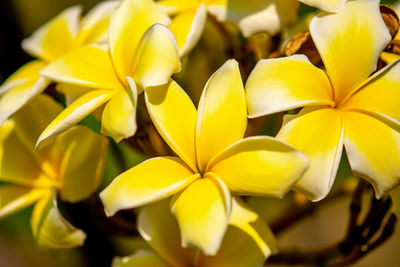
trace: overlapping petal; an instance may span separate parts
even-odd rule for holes
[[[42,133],[37,141],[37,145],[45,140],[62,132],[73,126],[83,119],[91,113],[96,109],[105,103],[109,100],[115,95],[115,91],[107,90],[96,90],[88,93],[79,98],[75,101],[69,106],[60,113],[48,126]]]
[[[306,56],[302,55],[294,55],[286,58],[268,59],[259,61],[246,82],[246,94],[250,118],[274,113],[305,106],[328,105],[334,105],[333,98],[333,92],[329,80],[324,72],[310,63]]]
[[[137,207],[143,205],[168,197],[180,191],[200,176],[198,174],[194,174],[179,158],[173,157],[160,157],[150,159],[136,166],[116,177],[113,181],[100,195],[108,217],[115,214],[118,210]]]
[[[331,12],[335,12],[339,11],[344,7],[345,3],[348,0],[299,0],[299,1],[311,6],[320,8],[321,9],[325,11]]]
[[[169,81],[172,74],[180,71],[181,65],[178,49],[175,38],[170,30],[166,27],[160,24],[156,24],[152,26],[145,32],[137,45],[136,51],[132,62],[133,64],[132,68],[133,72],[128,72],[127,75],[133,75],[133,79],[134,79],[139,88],[139,92],[143,89],[152,86],[156,86],[165,84]]]
[[[114,267],[168,267],[172,267],[156,254],[154,252],[147,250],[138,250],[132,255],[121,258],[118,257],[114,259],[111,266]]]
[[[379,0],[356,0],[358,1],[348,1],[342,11],[336,14],[321,14],[314,17],[310,24],[310,32],[321,57],[323,61],[334,90],[335,101],[340,102],[347,97],[353,92],[376,70],[378,58],[383,50],[391,40],[390,34],[383,20],[379,11]]]
[[[159,0],[158,3],[168,14],[173,15],[177,13],[179,13],[189,11],[194,11],[198,7],[199,3],[198,1],[189,0],[185,1],[177,0]]]
[[[214,173],[223,180],[227,186],[234,194],[266,196],[275,196],[282,197],[307,169],[309,160],[305,154],[274,138],[265,136],[253,137],[246,138],[234,144],[214,159],[210,166],[210,171]]]
[[[294,189],[304,194],[313,201],[317,201],[325,197],[330,190],[335,179],[339,163],[341,158],[343,145],[343,126],[342,117],[340,112],[330,108],[317,109],[305,108],[297,115],[286,115],[284,123],[276,138],[285,141],[297,149],[306,153],[310,160],[310,166],[301,179],[294,185]]]
[[[200,5],[196,10],[184,12],[176,15],[172,20],[169,28],[175,36],[180,53],[181,58],[182,57],[188,54],[194,47],[198,42],[200,38],[204,28],[206,22],[207,16],[207,10],[204,5]]]
[[[398,163],[400,156],[400,135],[398,126],[394,125],[386,124],[375,118],[359,112],[349,112],[344,112],[345,139],[344,143],[352,170],[359,176],[368,180],[374,187],[376,196],[379,198],[391,190],[400,183],[400,167]]]
[[[196,180],[177,196],[175,196],[171,206],[171,210],[177,218],[178,224],[181,231],[181,241],[183,247],[195,247],[199,248],[207,255],[215,255],[219,248],[228,225],[230,212],[231,200],[228,189],[223,184],[212,178],[206,176],[205,178]]]
[[[74,40],[78,32],[79,28],[80,13],[82,8],[79,6],[74,6],[65,10],[57,16],[44,25],[42,26],[29,37],[22,42],[22,48],[33,56],[41,59],[45,61],[50,62],[69,51],[75,46]]]
[[[145,90],[145,97],[147,109],[152,120],[159,133],[176,154],[182,159],[196,172],[196,162],[195,147],[194,143],[195,139],[195,125],[197,112],[190,98],[180,86],[175,82],[171,80],[170,84],[157,87],[149,88]]]
[[[204,170],[211,159],[228,146],[239,140],[243,137],[247,124],[247,111],[244,90],[238,63],[234,60],[228,60],[224,65],[211,76],[204,89],[199,103],[196,128],[196,148],[198,165],[201,170]]]
[[[167,25],[171,22],[167,15],[163,13],[161,9],[157,6],[155,2],[151,0],[127,0],[121,2],[121,5],[116,10],[111,19],[109,35],[110,49],[114,65],[114,66],[121,81],[125,80],[125,76],[131,75],[135,67],[134,60],[135,52],[142,37],[148,28],[154,24],[159,23]],[[161,42],[159,45],[162,46]]]

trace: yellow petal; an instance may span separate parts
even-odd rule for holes
[[[38,138],[43,131],[49,124],[63,109],[62,105],[57,102],[51,97],[45,94],[40,94],[31,101],[12,116],[15,122],[15,129],[19,139],[23,142],[30,151],[34,151],[35,145]]]
[[[75,41],[79,45],[85,45],[100,42],[106,42],[108,39],[108,32],[110,19],[116,8],[119,4],[119,1],[103,1],[98,4],[91,9],[85,16],[82,20],[80,29]]]
[[[383,119],[388,119],[400,125],[400,99],[398,96],[400,92],[400,61],[396,61],[396,62],[386,67],[373,75],[368,82],[361,87],[353,96],[351,96],[347,102],[343,104],[343,109],[358,109]]]
[[[248,105],[249,117],[252,118],[305,106],[324,105],[333,105],[333,92],[329,81],[325,73],[310,63],[306,56],[302,55],[294,55],[289,57],[273,59],[267,59],[259,61],[246,82],[246,94]]]
[[[170,211],[169,206],[170,201],[168,199],[143,207],[140,211],[138,218],[138,230],[143,238],[147,241],[155,252],[174,266],[184,267],[187,266],[193,266],[197,252],[196,250],[184,249],[181,245],[181,241],[179,229],[177,222],[175,218]]]
[[[37,80],[29,80],[7,91],[5,94],[1,95],[0,102],[0,125],[9,117],[17,111],[22,107],[29,101],[37,95],[44,91],[50,83],[49,79],[44,78],[40,78]]]
[[[34,81],[35,81],[40,78],[39,71],[42,70],[46,65],[47,64],[43,61],[38,60],[34,60],[27,63],[21,67],[8,78],[7,79],[0,88],[0,94],[1,94],[9,90],[10,86],[8,84],[12,83],[16,84],[20,84],[29,80]],[[4,87],[8,87],[8,89],[4,89]]]
[[[400,167],[398,163],[400,156],[400,135],[398,127],[394,128],[389,125],[384,123],[377,119],[362,113],[356,112],[344,112],[345,132],[345,146],[351,167],[353,171],[356,175],[366,179],[372,184],[375,190],[375,194],[379,198],[391,190],[400,183]]]
[[[111,216],[121,209],[133,208],[166,198],[180,191],[200,176],[193,173],[179,158],[173,157],[160,157],[147,160],[123,173],[116,177],[110,185],[106,189],[102,191],[100,195],[107,215]]]
[[[319,9],[330,12],[338,12],[342,9],[344,8],[345,2],[348,0],[298,0],[301,2],[310,6],[319,8]]]
[[[97,46],[86,46],[76,49],[50,64],[40,72],[41,75],[58,82],[70,83],[72,84],[99,89],[122,89],[124,88],[123,84],[115,73],[115,71],[107,51]]]
[[[224,65],[211,76],[204,89],[199,104],[196,128],[196,140],[197,160],[200,169],[204,170],[211,159],[228,146],[239,140],[243,137],[247,124],[247,115],[245,98],[243,85],[238,64],[235,60],[228,60]]]
[[[383,49],[389,44],[391,37],[389,32],[381,16],[379,8],[379,0],[374,0],[368,1],[358,0],[358,1],[348,1],[342,11],[336,14],[322,14],[313,18],[310,24],[310,31],[313,39],[326,68],[329,77],[333,87],[336,101],[340,102],[350,94],[376,70],[378,59]]]
[[[242,140],[234,144],[213,160],[208,169],[222,179],[232,193],[243,195],[274,196],[282,197],[290,188],[300,178],[307,168],[309,160],[305,154],[295,149],[283,142],[274,138],[265,136],[261,137],[250,137]]]
[[[110,23],[109,40],[111,53],[114,65],[121,80],[128,76],[132,75],[134,68],[134,55],[140,40],[147,29],[155,23],[160,23],[166,25],[170,24],[170,19],[161,10],[152,0],[126,0],[121,2],[120,6],[116,10],[111,19]]]
[[[133,61],[134,61],[134,66],[133,77],[137,85],[142,89],[152,86],[156,86],[168,83],[172,74],[180,71],[181,65],[178,49],[175,38],[170,30],[161,24],[155,24],[146,31],[138,44]]]
[[[248,208],[243,202],[238,199],[233,199],[232,204],[232,211],[228,229],[225,236],[220,249],[217,255],[213,257],[207,256],[203,256],[199,261],[199,266],[216,267],[236,267],[259,266],[263,265],[267,257],[276,251],[276,241],[271,231],[258,215],[258,214]]]
[[[170,265],[161,258],[158,255],[151,251],[147,250],[138,250],[132,255],[120,258],[121,257],[115,257],[113,260],[111,267],[173,267]]]
[[[183,191],[175,197],[171,204],[171,210],[176,217],[181,231],[182,247],[193,247],[201,249],[207,255],[215,255],[220,247],[224,235],[227,228],[230,211],[230,200],[229,192],[223,184],[212,178],[206,177],[195,181]]]
[[[145,99],[148,112],[155,126],[160,134],[177,155],[181,158],[196,172],[196,164],[194,140],[195,140],[195,125],[197,112],[190,98],[185,92],[175,81],[171,81],[169,85],[160,86],[146,89],[145,92]]]
[[[38,163],[35,155],[18,137],[15,130],[15,125],[13,121],[7,120],[0,128],[0,181],[2,181],[20,185],[33,186],[40,177],[41,175],[41,169]]]
[[[76,124],[87,116],[91,113],[97,108],[108,101],[115,95],[115,91],[103,90],[95,90],[97,91],[92,91],[84,95],[78,99],[69,106],[62,111],[50,124],[43,132],[38,139],[37,145],[45,140],[62,132],[68,129]]]
[[[31,224],[32,230],[35,235],[38,246],[42,249],[63,249],[82,246],[86,238],[86,234],[81,230],[74,227],[64,218],[58,209],[55,198],[54,200],[51,194],[48,197],[44,198],[35,205],[31,220]]]
[[[1,184],[0,187],[0,218],[4,217],[12,213],[19,211],[19,210],[31,205],[43,196],[45,190],[39,190],[21,186]]]
[[[165,10],[168,14],[172,15],[183,12],[192,11],[193,11],[197,9],[199,5],[199,1],[193,0],[188,0],[184,1],[180,0],[160,0],[156,2],[163,8],[161,9]]]
[[[49,62],[54,60],[73,49],[75,46],[74,40],[78,31],[79,27],[80,14],[82,8],[79,6],[74,6],[65,10],[47,23],[42,26],[29,37],[22,42],[22,48],[33,56]]]
[[[310,166],[301,179],[294,185],[294,189],[304,194],[313,201],[317,201],[325,197],[329,192],[332,186],[336,176],[338,166],[341,158],[343,146],[343,125],[341,115],[339,111],[330,108],[318,109],[309,109],[305,108],[296,116],[285,115],[284,124],[277,136],[280,139],[284,141],[308,155],[310,159]]]
[[[131,81],[132,86],[120,92],[107,103],[103,111],[101,122],[101,133],[108,136],[112,137],[116,142],[118,142],[125,138],[131,137],[136,131],[137,127],[136,120],[137,98],[137,92],[135,83]]]
[[[169,28],[175,36],[180,53],[181,58],[182,57],[188,54],[195,46],[198,42],[200,38],[204,28],[206,22],[207,16],[207,11],[205,5],[200,5],[198,9],[194,11],[183,12],[175,16],[172,20]]]
[[[60,186],[59,190],[60,196],[64,201],[75,202],[80,201],[90,196],[98,187],[102,179],[107,148],[108,141],[106,137],[101,136],[82,126],[77,126],[67,131],[59,136],[56,141],[53,148],[56,152],[61,154],[60,171]]]
[[[61,93],[65,96],[65,101],[67,106],[71,104],[80,97],[92,90],[92,88],[81,86],[83,85],[77,85],[65,83],[57,83],[56,86],[56,90]]]

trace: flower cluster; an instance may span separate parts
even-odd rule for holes
[[[68,248],[83,245],[86,234],[71,224],[58,206],[65,202],[75,203],[98,195],[108,217],[115,216],[119,210],[135,209],[139,234],[152,248],[138,249],[132,256],[114,259],[113,266],[258,266],[277,250],[275,238],[267,225],[244,201],[244,196],[281,198],[291,189],[303,194],[311,201],[318,201],[326,197],[333,186],[343,154],[347,157],[354,175],[367,180],[373,185],[377,199],[387,195],[400,183],[400,61],[396,61],[397,29],[392,30],[377,0],[298,0],[319,10],[306,25],[308,40],[318,60],[299,49],[287,56],[281,54],[284,38],[278,41],[273,38],[296,20],[300,3],[296,0],[245,1],[233,0],[124,0],[101,2],[82,18],[80,7],[70,7],[41,27],[22,43],[23,49],[35,58],[11,75],[0,88],[0,218],[34,204],[30,223],[34,237],[41,248]],[[222,63],[216,70],[204,63],[201,71],[211,74],[198,100],[191,84],[202,85],[192,59],[202,40],[216,32],[225,42]],[[111,182],[101,188],[108,148],[122,143],[142,151],[148,158],[134,167],[121,169]],[[273,114],[284,114],[283,123],[274,138],[254,129],[253,119]],[[89,119],[97,125],[98,130],[84,122]],[[292,35],[289,39],[291,44],[299,41]],[[213,31],[207,32],[208,23],[212,25]]]

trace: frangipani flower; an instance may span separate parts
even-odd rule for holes
[[[0,218],[15,212],[23,208],[34,204],[31,220],[32,231],[40,247],[49,248],[67,248],[82,245],[85,238],[85,234],[68,223],[62,216],[57,207],[57,195],[65,201],[74,202],[81,201],[94,193],[101,181],[107,147],[107,139],[82,126],[76,127],[49,141],[41,147],[40,151],[33,152],[36,139],[45,126],[52,120],[62,107],[49,97],[45,95],[39,95],[31,102],[14,114],[14,119],[6,120],[0,128]]]
[[[78,98],[59,114],[55,120],[49,125],[39,138],[38,143],[65,130],[79,122],[99,107],[105,104],[101,119],[102,133],[114,138],[117,142],[134,134],[137,128],[136,121],[136,111],[137,95],[143,91],[146,87],[166,84],[172,74],[180,70],[180,61],[174,36],[165,26],[155,23],[169,24],[169,19],[152,0],[124,0],[112,16],[110,23],[109,38],[109,50],[99,46],[87,46],[79,48],[64,56],[51,64],[41,71],[41,75],[58,82],[87,87],[88,91]]]
[[[380,54],[390,41],[391,37],[381,17],[378,0],[349,1],[339,14],[322,14],[313,18],[310,24],[310,30],[312,37],[326,68],[326,73],[312,65],[304,55],[295,55],[290,57],[260,61],[251,74],[246,85],[246,92],[250,117],[256,117],[296,108],[305,107],[296,115],[285,115],[284,124],[277,137],[306,153],[311,159],[311,166],[294,188],[316,202],[327,195],[335,179],[344,144],[352,170],[355,174],[370,181],[374,187],[377,197],[380,197],[395,187],[400,181],[400,166],[398,160],[400,156],[400,135],[399,131],[400,105],[398,94],[400,85],[400,67],[398,61],[371,75],[375,71]]]
[[[272,35],[276,34],[284,27],[290,23],[294,22],[297,17],[297,10],[298,4],[296,0],[253,0],[249,1],[233,0],[188,0],[184,1],[178,0],[161,0],[157,2],[173,17],[170,27],[169,27],[176,37],[181,57],[190,52],[200,39],[207,17],[207,12],[214,16],[220,21],[231,21],[237,24],[245,37],[249,37],[253,34],[260,32],[267,32]]]
[[[96,6],[81,20],[80,16],[82,7],[76,6],[67,9],[47,23],[41,27],[28,38],[22,42],[22,46],[26,52],[39,59],[30,62],[23,66],[7,79],[4,84],[0,87],[0,125],[10,116],[24,105],[30,100],[47,88],[51,81],[48,79],[40,77],[39,72],[49,63],[70,51],[80,46],[98,42],[105,41],[110,16],[117,3],[116,1],[108,1],[100,3]]]
[[[298,0],[301,2],[310,6],[316,7],[322,10],[329,12],[337,12],[341,10],[344,6],[347,0]]]
[[[118,210],[142,206],[172,196],[171,209],[177,220],[180,227],[183,247],[193,246],[199,248],[207,255],[216,255],[227,227],[231,210],[231,194],[238,195],[282,196],[307,168],[308,160],[304,154],[273,138],[259,136],[242,139],[247,125],[245,96],[237,61],[229,60],[211,77],[204,89],[197,112],[189,97],[173,80],[167,89],[156,87],[145,91],[149,113],[158,131],[178,157],[160,157],[149,159],[118,176],[100,195],[107,215],[114,215]]]
[[[142,236],[150,245],[154,251],[148,250],[140,250],[132,255],[124,258],[116,258],[113,263],[112,267],[123,267],[132,266],[141,267],[150,266],[177,267],[200,266],[209,267],[215,266],[222,267],[250,267],[263,265],[267,257],[276,251],[276,242],[272,233],[268,227],[260,218],[258,214],[246,207],[244,203],[238,199],[232,198],[232,211],[228,228],[221,245],[221,248],[215,256],[207,256],[198,250],[182,248],[180,239],[179,228],[176,220],[169,211],[169,201],[165,200],[146,206],[140,211],[138,219],[138,229]]]

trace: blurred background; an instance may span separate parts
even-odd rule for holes
[[[85,244],[84,248],[79,248],[66,251],[39,251],[32,237],[29,224],[31,210],[29,208],[0,220],[0,266],[11,267],[48,267],[52,266],[63,267],[72,266],[76,267],[91,266],[109,266],[113,253],[122,255],[131,253],[136,242],[142,242],[135,239],[117,238],[111,242],[102,240],[103,234],[86,228],[90,242],[98,242],[96,246]],[[28,36],[41,25],[67,7],[78,4],[83,6],[85,12],[100,1],[93,0],[0,0],[0,82],[6,78],[25,63],[31,60],[30,56],[23,52],[20,45],[22,39]],[[348,195],[336,198],[323,206],[282,233],[278,238],[279,246],[283,248],[304,249],[316,249],[333,244],[340,240],[346,232],[349,215],[349,204],[352,196]],[[400,246],[399,229],[398,224],[395,232],[389,241],[385,243],[353,266],[369,266],[398,267],[400,262]],[[284,200],[252,199],[248,200],[262,215],[266,220],[271,222],[283,212],[288,210],[287,205],[294,196],[290,193]],[[348,181],[352,178],[351,171],[345,161],[340,168],[336,187],[341,185],[340,181]],[[211,43],[206,40],[202,40],[200,45],[205,49],[215,46],[215,38]],[[209,75],[207,74],[197,86],[202,89]],[[192,59],[203,55],[204,51],[192,54]],[[218,58],[212,65],[219,66],[223,59]],[[363,206],[368,208],[369,201],[367,196]],[[315,11],[304,7],[299,12]],[[381,1],[390,4],[396,1]],[[204,64],[197,67],[204,68]],[[214,58],[210,54],[208,58]]]

